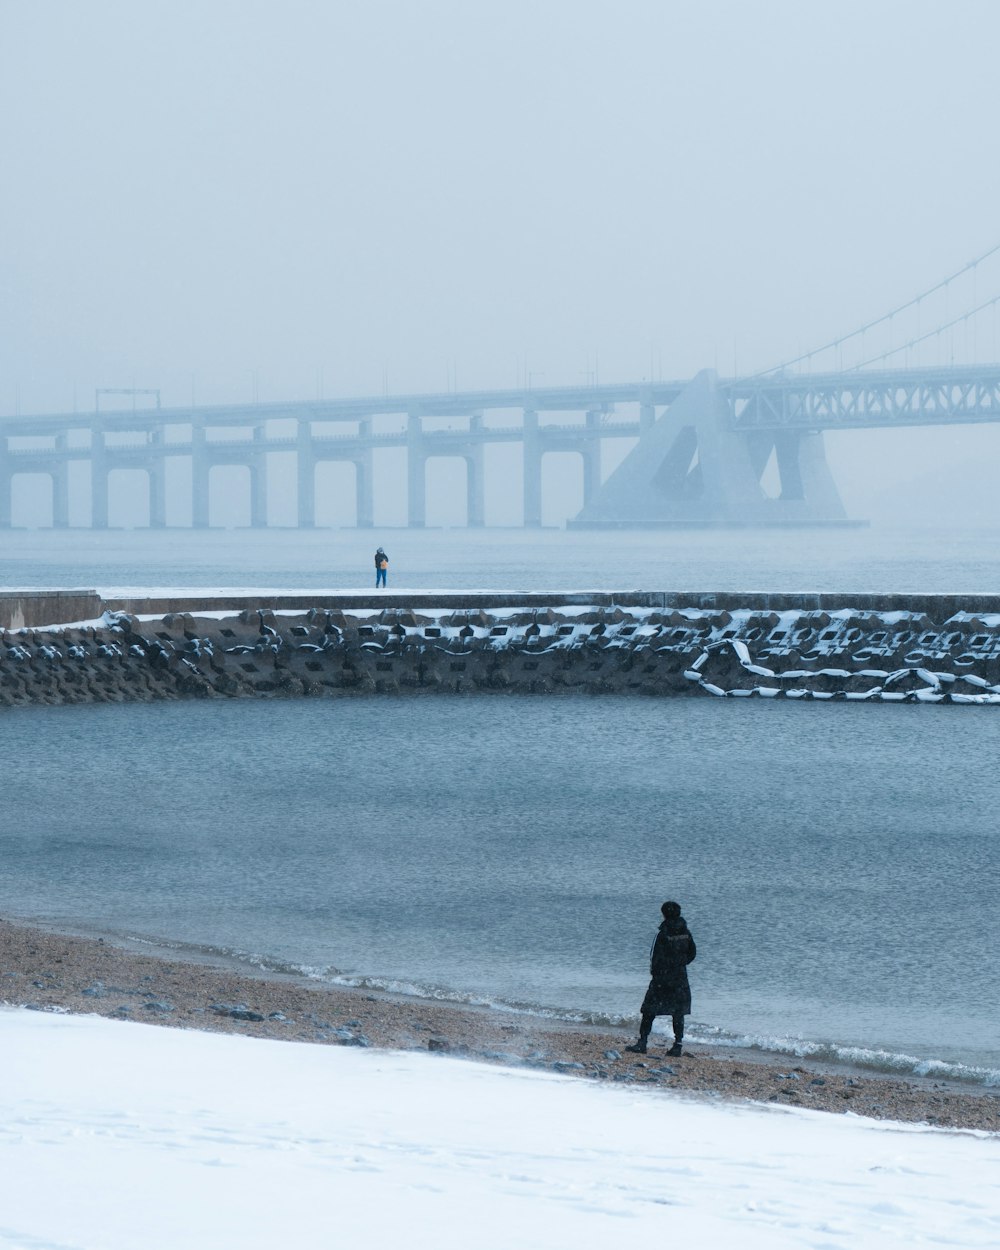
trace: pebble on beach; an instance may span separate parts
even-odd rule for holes
[[[129,950],[105,940],[59,934],[0,919],[0,1001],[44,1011],[91,1014],[170,1027],[242,1033],[249,1036],[347,1046],[423,1050],[490,1063],[543,1068],[579,1079],[608,1081],[708,1097],[776,1103],[889,1120],[927,1123],[942,1127],[1000,1131],[1000,1091],[915,1077],[904,1079],[860,1072],[830,1063],[788,1064],[787,1057],[728,1055],[722,1049],[689,1053],[669,1064],[657,1056],[656,1036],[644,1060],[623,1059],[624,1030],[581,1026],[487,1009],[321,985],[296,977],[165,958]]]

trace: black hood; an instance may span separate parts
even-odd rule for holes
[[[681,916],[673,920],[663,920],[659,926],[659,930],[670,935],[675,935],[688,932],[688,928],[684,917]]]

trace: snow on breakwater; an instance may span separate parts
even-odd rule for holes
[[[572,595],[412,592],[382,598],[360,591],[331,594],[245,592],[195,598],[158,591],[147,598],[121,597],[96,620],[1,631],[0,638],[0,705],[188,697],[295,696],[456,693],[596,693],[901,702],[1000,703],[1000,598],[964,596],[887,596],[885,607],[870,607],[872,596],[647,593]]]

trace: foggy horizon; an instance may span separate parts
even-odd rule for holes
[[[995,102],[976,54],[1000,33],[1000,12],[981,0],[816,7],[787,2],[749,6],[726,0],[695,6],[635,0],[612,11],[595,2],[490,7],[444,2],[371,6],[184,2],[161,8],[101,0],[88,6],[0,4],[0,40],[5,51],[0,149],[8,192],[0,206],[0,415],[92,409],[97,388],[159,389],[164,406],[485,389],[692,376],[705,367],[736,377],[775,367],[896,308],[999,243],[989,153]],[[849,511],[862,516],[927,513],[993,519],[983,468],[1000,454],[1000,431],[990,426],[828,433],[827,451]],[[994,256],[892,323],[795,367],[804,372],[849,367],[886,352],[888,365],[996,361],[1000,321],[996,305],[907,352],[899,346],[1000,294],[1000,257]],[[578,468],[550,466],[558,522],[578,508]],[[462,484],[454,466],[431,466],[447,519],[458,525]],[[136,524],[132,485],[115,473],[121,523]],[[236,500],[242,487],[217,469],[212,489]],[[491,453],[490,482],[505,485],[513,469]],[[278,468],[271,489],[278,515],[287,503]],[[389,471],[382,513],[398,493],[398,471]]]

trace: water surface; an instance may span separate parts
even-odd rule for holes
[[[390,556],[390,588],[480,588],[548,590],[841,590],[863,592],[997,592],[1000,588],[1000,530],[929,526],[861,529],[747,530],[686,530],[599,532],[465,530],[191,531],[0,531],[0,586],[88,586],[103,589],[158,586],[213,587],[353,588],[374,583],[373,549],[381,542]]]
[[[998,870],[994,772],[1000,721],[989,709],[607,698],[465,696],[420,699],[200,702],[9,710],[0,717],[0,751],[6,763],[0,906],[8,914],[112,933],[147,934],[352,979],[601,1018],[633,1017],[644,988],[647,951],[664,897],[681,899],[700,948],[694,967],[694,1036],[756,1038],[774,1046],[782,1036],[1000,1069],[994,1010],[1000,963],[994,920]]]

